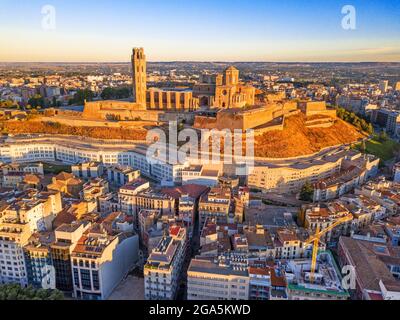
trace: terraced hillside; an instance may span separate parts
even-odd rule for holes
[[[293,157],[315,153],[326,147],[355,142],[366,136],[350,124],[338,119],[330,128],[307,128],[305,125],[306,117],[302,114],[286,118],[284,131],[271,131],[261,136],[256,137],[255,146],[255,155],[259,157],[265,157],[278,158]]]

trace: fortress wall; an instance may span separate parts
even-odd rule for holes
[[[203,116],[196,116],[195,119],[193,127],[197,129],[211,129],[216,128],[217,120],[216,118]]]
[[[298,110],[298,106],[297,102],[293,101],[286,101],[284,102],[283,103],[283,110],[287,112],[290,112]]]
[[[324,111],[327,109],[325,101],[315,101],[311,102],[307,102],[306,105],[306,110],[307,112]]]
[[[142,105],[130,102],[123,101],[109,100],[104,101],[98,101],[86,102],[84,107],[83,116],[85,118],[102,119],[106,119],[103,115],[111,114],[115,114],[115,115],[119,114],[121,117],[126,116],[126,112],[133,111],[143,111],[145,110]]]
[[[254,135],[256,136],[260,136],[266,133],[266,132],[275,131],[283,131],[284,127],[284,122],[283,120],[281,124],[272,125],[267,127],[264,127],[260,129],[254,130]]]
[[[243,130],[254,128],[262,125],[267,123],[271,121],[275,118],[275,108],[271,108],[267,107],[262,110],[258,110],[254,112],[249,113],[245,113],[243,117],[244,118],[243,123]]]
[[[306,116],[321,115],[327,116],[328,117],[335,118],[337,117],[336,110],[330,110],[324,109],[326,110],[316,110],[308,111],[306,112]]]
[[[242,130],[244,126],[244,121],[243,116],[244,115],[235,113],[227,112],[220,112],[218,113],[217,114],[217,121],[216,126],[217,124],[217,129],[221,130],[227,128],[231,129],[232,130],[237,129],[241,129]]]

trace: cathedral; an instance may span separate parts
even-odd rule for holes
[[[243,85],[239,81],[239,70],[232,66],[224,70],[223,74],[209,75],[211,74],[203,74],[200,79],[200,82],[194,86],[193,93],[194,97],[199,98],[199,105],[204,108],[228,109],[233,108],[241,108],[247,105],[254,105],[255,95],[255,87]]]
[[[89,102],[85,103],[83,115],[84,118],[130,120],[134,119],[137,114],[146,111],[183,112],[192,112],[201,108],[202,110],[213,109],[221,109],[242,108],[249,105],[254,105],[255,93],[255,88],[240,83],[238,70],[232,66],[228,68],[221,74],[205,74],[201,75],[199,83],[194,86],[193,90],[189,88],[175,88],[171,89],[147,88],[147,78],[146,57],[143,48],[134,48],[131,59],[132,67],[132,83],[133,101],[115,101],[113,100]]]

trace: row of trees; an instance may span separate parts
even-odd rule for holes
[[[8,108],[25,109],[29,110],[33,109],[37,109],[37,110],[48,107],[57,107],[61,105],[60,101],[57,101],[56,97],[53,97],[52,101],[47,101],[39,94],[35,95],[29,99],[26,105],[21,104],[10,100],[0,101],[0,108]]]
[[[0,285],[0,300],[63,300],[64,296],[62,292],[58,290],[54,290],[36,289],[31,286],[26,287],[28,288],[23,288],[18,284],[10,284],[6,285]]]
[[[371,135],[374,131],[373,125],[366,120],[357,115],[353,112],[348,111],[344,108],[338,107],[337,110],[337,116],[341,119],[351,124],[357,128],[358,130],[363,131]]]
[[[108,87],[103,90],[101,94],[101,98],[104,100],[117,99],[122,99],[129,98],[131,95],[131,90],[129,87],[113,88]]]

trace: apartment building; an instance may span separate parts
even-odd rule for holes
[[[43,135],[39,136],[26,135],[28,136],[9,137],[1,140],[0,149],[0,161],[6,163],[18,162],[19,163],[49,161],[59,161],[71,165],[75,165],[80,163],[97,162],[101,163],[105,166],[119,165],[124,166],[128,166],[140,171],[142,175],[156,180],[166,186],[182,182],[182,170],[189,164],[172,164],[156,159],[148,160],[146,147],[133,145],[130,143],[122,141],[116,141],[111,145],[99,139],[83,138],[76,140],[72,140],[68,137]],[[79,166],[74,168],[75,172],[84,177],[85,165],[82,170]]]
[[[36,267],[42,263],[50,265],[48,253],[41,252],[41,248],[24,251],[24,247],[30,244],[31,238],[34,233],[51,230],[52,223],[55,217],[61,210],[61,200],[60,193],[56,192],[40,192],[31,189],[23,192],[12,191],[3,195],[8,201],[3,203],[0,210],[0,257],[1,279],[1,283],[18,283],[25,287],[28,283],[29,279],[38,287],[44,274],[39,269],[34,275],[32,267]],[[40,261],[43,257],[44,261]]]
[[[51,246],[51,255],[53,266],[55,270],[56,279],[56,288],[67,293],[72,294],[73,290],[72,270],[71,263],[71,257],[72,251],[82,236],[84,232],[86,232],[91,225],[88,221],[81,221],[79,222],[74,222],[70,224],[63,224],[54,230],[54,235],[55,239]]]
[[[283,270],[279,267],[273,265],[273,263],[268,264],[261,261],[256,261],[253,265],[249,267],[249,276],[250,280],[249,285],[249,300],[286,300],[288,299],[286,278]]]
[[[232,207],[231,198],[231,189],[226,188],[215,187],[217,188],[212,188],[209,192],[201,197],[199,203],[199,227],[201,231],[207,219],[215,219],[217,223],[227,223],[229,219],[231,212]]]
[[[31,227],[27,219],[11,212],[2,212],[0,218],[0,266],[1,270],[0,277],[0,283],[3,284],[16,283],[25,288],[28,284],[28,277],[27,270],[23,248],[28,242],[29,239],[33,232],[32,232]]]
[[[114,229],[107,228],[103,223],[96,223],[87,230],[79,240],[71,254],[71,263],[73,279],[74,297],[87,300],[106,300],[115,288],[133,267],[137,263],[139,256],[139,242],[138,235],[126,232],[120,232]]]
[[[190,184],[194,184],[203,185],[209,187],[216,187],[220,181],[218,179],[221,174],[221,171],[215,168],[207,168],[206,166],[198,165],[193,165],[182,170],[182,185]]]
[[[391,216],[395,215],[400,212],[400,184],[394,182],[388,181],[383,177],[379,177],[379,178],[369,182],[361,187],[355,190],[355,195],[363,195],[375,201],[386,209],[386,215]]]
[[[157,210],[147,209],[142,209],[139,211],[138,218],[139,230],[141,242],[146,244],[148,239],[148,232],[157,222],[161,215],[161,211],[156,209]]]
[[[87,163],[82,163],[74,165],[71,166],[72,175],[73,174],[77,177],[84,179],[88,179],[101,177],[103,175],[104,171],[104,167],[102,163],[98,162],[85,162]]]
[[[249,295],[250,279],[248,269],[248,262],[246,256],[235,254],[225,254],[216,258],[192,259],[188,271],[188,282],[187,287],[188,300],[249,300]]]
[[[154,248],[150,255],[144,268],[145,298],[147,300],[175,300],[179,286],[179,281],[181,276],[182,266],[185,259],[187,247],[187,238],[186,229],[178,226],[172,226],[169,231],[169,235],[163,237],[156,248]]]
[[[112,192],[99,196],[98,199],[98,204],[97,209],[101,215],[105,215],[109,214],[113,212],[121,211],[120,205],[118,199],[118,193]]]
[[[138,212],[142,209],[151,209],[160,210],[162,215],[168,215],[175,216],[176,210],[175,199],[159,191],[151,189],[147,189],[142,191],[131,197],[127,197],[128,200],[121,200],[121,210],[124,212],[123,208],[128,204],[128,208],[132,208],[132,211],[136,222]]]
[[[376,157],[367,155],[363,156],[357,152],[353,157],[348,157],[343,161],[341,169],[338,173],[331,176],[325,179],[320,180],[314,184],[314,188],[313,201],[316,202],[331,200],[340,197],[345,194],[364,184],[368,180],[376,176],[379,166],[380,159]]]
[[[130,215],[135,217],[137,213],[136,206],[136,196],[141,192],[150,188],[150,184],[147,180],[140,178],[120,188],[118,194],[118,201],[122,212]]]
[[[274,192],[284,194],[291,194],[299,192],[306,182],[315,183],[321,180],[326,179],[339,174],[344,167],[345,161],[354,161],[360,158],[361,154],[345,147],[339,148],[329,148],[311,156],[300,157],[293,159],[280,159],[260,160],[256,159],[254,170],[249,174],[247,182],[250,188],[258,189],[264,192]],[[370,167],[371,173],[375,170],[376,159],[369,161],[367,166]]]
[[[52,289],[56,289],[56,276],[51,253],[51,244],[55,241],[54,232],[36,232],[28,239],[28,244],[24,246],[24,250],[26,265],[28,280],[29,284],[37,288]]]
[[[3,173],[3,175],[6,175],[11,172],[20,172],[28,174],[35,174],[44,175],[44,167],[42,163],[26,164],[14,163],[10,163],[12,164],[6,164],[0,167]]]
[[[282,228],[277,230],[276,234],[274,237],[274,249],[275,259],[288,259],[311,258],[312,253],[313,244],[306,244],[306,239],[302,239],[298,233],[294,230],[286,229]]]
[[[383,239],[376,238],[365,236],[355,235],[351,237],[341,237],[339,242],[338,251],[339,262],[341,266],[351,266],[355,268],[355,287],[350,290],[352,298],[360,300],[400,300],[400,256],[398,251]]]
[[[90,202],[94,202],[96,206],[96,210],[100,209],[99,208],[99,198],[109,193],[109,184],[107,180],[100,178],[93,178],[84,184],[81,193],[81,198],[85,201]]]
[[[107,180],[108,180],[110,184],[120,187],[125,185],[139,178],[140,176],[140,170],[136,170],[128,166],[117,165],[113,165],[106,168],[107,172]]]
[[[302,214],[304,217],[304,227],[309,230],[314,235],[318,227],[321,231],[331,226],[339,220],[349,215],[350,213],[346,207],[341,202],[337,201],[324,204],[312,205],[306,205],[302,207]],[[337,241],[341,235],[349,234],[351,230],[352,221],[341,224],[332,230],[323,235],[321,239],[327,243],[329,243],[332,241]]]

